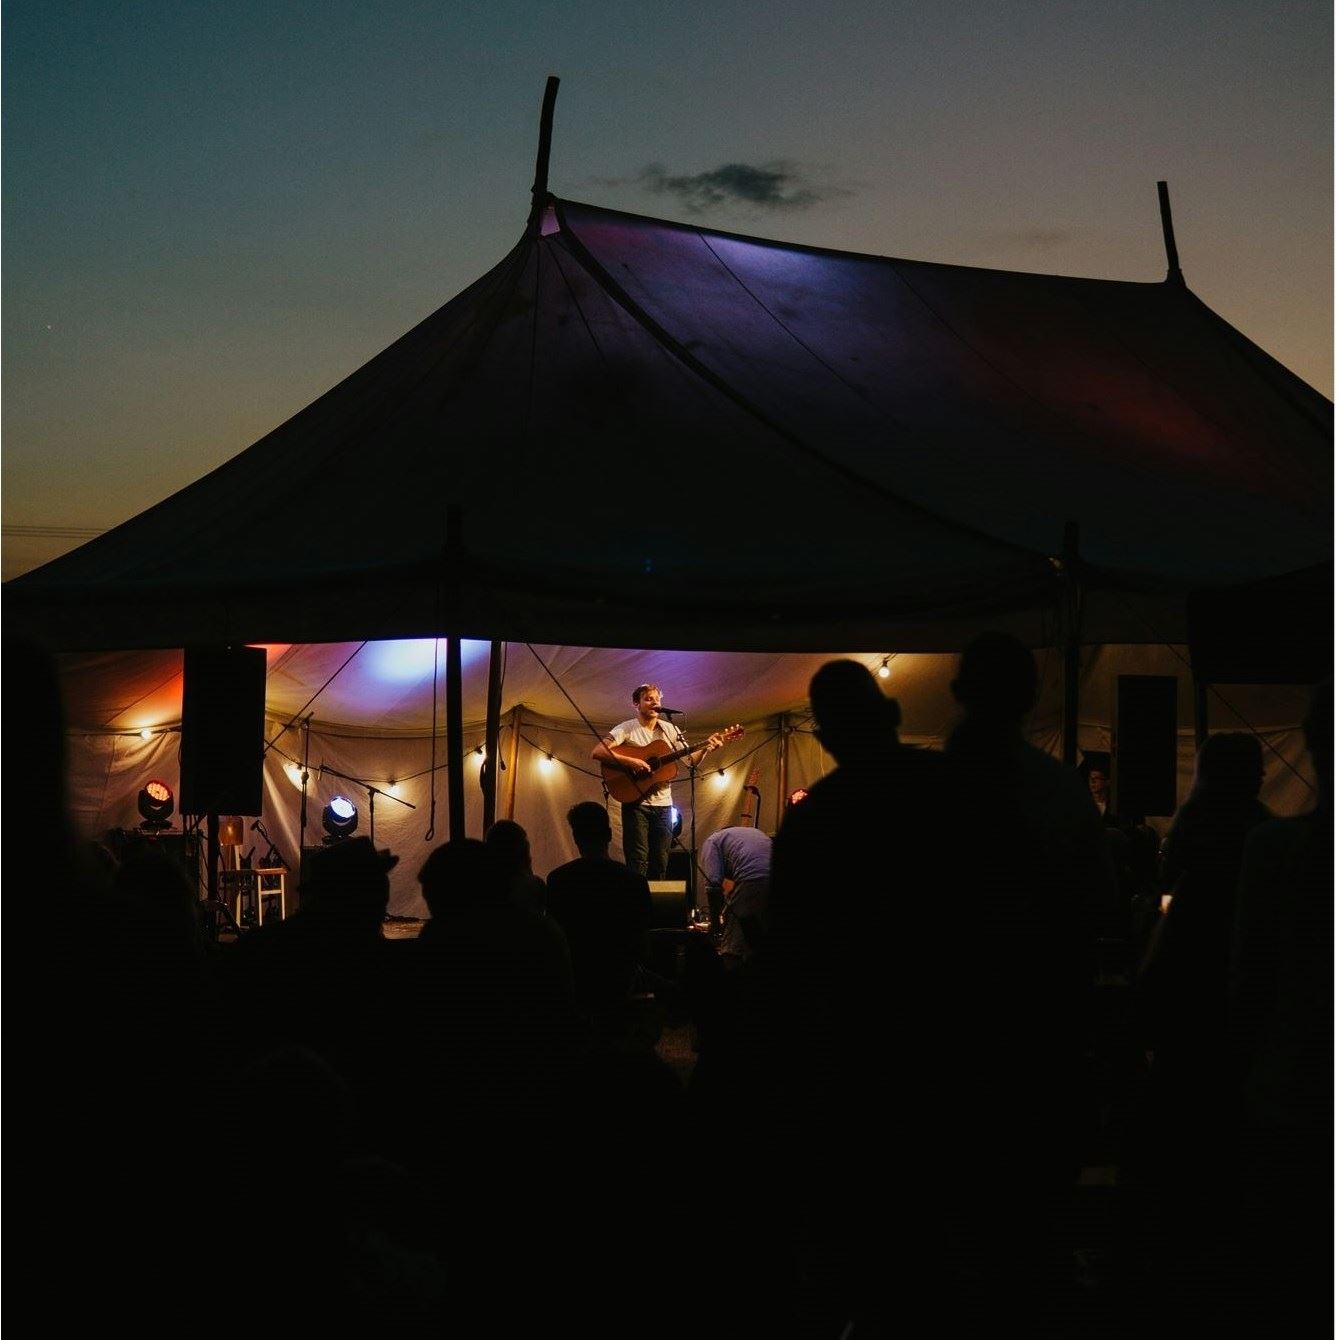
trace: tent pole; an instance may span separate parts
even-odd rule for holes
[[[502,683],[502,643],[496,639],[490,642],[490,653],[486,726],[485,757],[483,772],[483,826],[485,833],[495,820],[496,812],[500,722]]]
[[[1166,181],[1158,181],[1157,188],[1164,241],[1168,264],[1168,270],[1165,282],[1181,287],[1185,287],[1185,280],[1181,272],[1173,225],[1168,185]]]
[[[447,759],[448,795],[448,838],[454,841],[465,837],[464,772],[464,755],[462,709],[462,674],[460,637],[453,635],[447,639],[446,664]]]
[[[538,233],[548,194],[548,175],[554,107],[560,78],[550,75],[547,80],[542,104],[540,132],[537,154],[535,176],[532,188],[532,206],[527,229],[533,238]]]
[[[220,817],[216,814],[209,814],[206,818],[206,890],[208,901],[216,904],[219,900],[219,872],[221,851],[220,836]]]
[[[511,736],[509,744],[509,759],[506,765],[509,772],[507,792],[506,816],[509,820],[514,818],[516,803],[517,771],[519,753],[520,721],[521,705],[517,704],[511,712]]]
[[[1065,523],[1062,557],[1062,663],[1063,685],[1062,720],[1062,762],[1068,766],[1076,766],[1078,759],[1078,716],[1079,694],[1080,628],[1078,527],[1075,521]]]
[[[788,760],[790,731],[788,713],[780,713],[778,719],[777,792],[775,815],[774,833],[779,829],[783,820],[788,790]]]
[[[1193,678],[1194,734],[1197,753],[1208,737],[1208,685],[1203,679]]]
[[[448,841],[462,840],[467,836],[465,829],[464,755],[462,712],[463,690],[460,627],[465,558],[463,510],[458,503],[447,506],[443,560],[441,626],[446,634],[446,673],[445,692],[448,810]]]

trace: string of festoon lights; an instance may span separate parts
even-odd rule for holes
[[[538,754],[537,771],[542,777],[557,776],[560,767],[600,780],[602,775],[598,770],[557,756],[552,749],[522,732],[518,738]],[[717,789],[725,790],[731,783],[732,773],[758,751],[779,737],[783,731],[774,727],[747,750],[729,763],[703,769],[698,775]],[[435,769],[424,769],[407,777],[381,780],[367,779],[379,789],[392,797],[400,797],[408,783],[428,774]],[[292,785],[300,791],[303,787],[303,769],[300,761],[282,750],[275,749],[283,760],[282,770]],[[325,769],[321,763],[308,767],[307,784],[310,790],[322,776]],[[464,751],[463,758],[486,757],[486,746],[482,742]],[[447,765],[441,762],[435,770],[440,770]],[[500,767],[507,768],[503,760]]]
[[[396,779],[363,779],[363,784],[372,784],[388,795],[398,798],[403,795],[407,784],[433,772],[442,770],[447,766],[444,761],[429,769],[423,769]],[[302,789],[302,767],[300,761],[277,748],[275,752],[284,758],[283,769],[286,776],[297,789]],[[462,755],[463,760],[475,755],[481,759],[486,758],[486,746],[481,743],[465,750]],[[323,766],[319,764],[308,767],[308,787],[323,773]],[[506,771],[507,765],[505,760],[500,760],[500,770]]]

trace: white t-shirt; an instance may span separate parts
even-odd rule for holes
[[[636,717],[612,727],[607,737],[609,743],[616,748],[622,744],[640,746],[649,744],[658,739],[664,739],[675,748],[683,747],[681,743],[682,736],[675,727],[663,719],[657,721],[654,728],[647,727]],[[672,803],[670,782],[661,784],[648,793],[641,803],[661,807],[668,806]]]

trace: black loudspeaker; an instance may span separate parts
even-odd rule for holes
[[[688,917],[687,884],[682,880],[668,879],[664,880],[650,880],[649,885],[652,897],[651,930],[672,929],[682,931],[686,929]]]
[[[672,880],[690,881],[691,857],[689,851],[676,848],[668,852],[666,878]]]
[[[1176,809],[1178,680],[1172,676],[1118,675],[1116,682],[1116,702],[1113,720],[1113,765],[1111,803],[1114,812],[1125,819],[1172,815]]]
[[[185,651],[183,705],[180,756],[180,786],[179,809],[182,814],[259,816],[262,811],[262,771],[266,668],[266,654],[263,648],[189,648]]]

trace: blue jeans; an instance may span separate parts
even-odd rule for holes
[[[665,878],[672,835],[671,806],[633,805],[625,804],[621,806],[623,851],[627,866],[650,880],[660,880]]]

